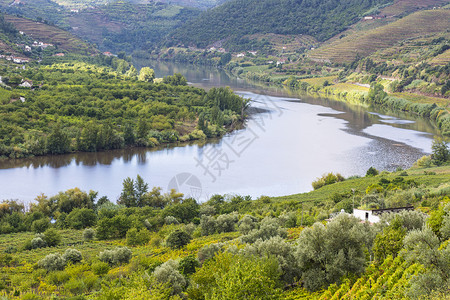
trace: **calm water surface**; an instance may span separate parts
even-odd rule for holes
[[[29,202],[42,192],[49,196],[76,186],[86,191],[91,189],[99,192],[99,196],[106,196],[115,201],[120,194],[123,179],[139,174],[152,186],[162,187],[163,191],[176,187],[182,192],[203,201],[213,194],[240,194],[255,197],[266,195],[272,196],[293,194],[311,190],[311,182],[326,172],[339,172],[344,176],[363,175],[369,167],[373,166],[381,170],[394,170],[398,167],[406,168],[423,155],[431,151],[433,128],[422,120],[413,120],[379,111],[368,111],[363,108],[335,101],[294,95],[285,89],[260,87],[228,76],[223,72],[204,67],[184,66],[179,64],[151,63],[158,77],[179,72],[186,76],[190,83],[206,88],[217,86],[230,86],[239,94],[252,100],[252,107],[261,108],[248,119],[245,129],[236,131],[219,140],[211,141],[204,145],[187,144],[169,148],[121,150],[96,153],[84,153],[4,161],[0,161],[0,199],[17,199]],[[150,64],[142,61],[141,66]]]

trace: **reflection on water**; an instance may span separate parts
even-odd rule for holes
[[[364,174],[369,167],[373,166],[381,170],[394,170],[398,167],[407,168],[416,160],[430,151],[431,140],[434,133],[432,126],[423,120],[417,120],[384,111],[372,111],[342,102],[305,96],[297,96],[291,91],[281,88],[258,87],[235,78],[230,78],[222,71],[208,68],[165,63],[151,64],[158,77],[179,72],[186,76],[189,81],[203,87],[228,85],[245,97],[254,100],[252,106],[261,113],[251,115],[244,129],[236,131],[220,139],[201,144],[194,143],[171,146],[165,145],[157,149],[136,148],[94,153],[81,153],[0,161],[0,199],[18,199],[29,201],[42,192],[49,195],[74,187],[99,191],[100,196],[107,195],[113,202],[120,194],[123,179],[127,177],[135,178],[138,173],[152,186],[160,186],[165,190],[185,174],[197,179],[196,191],[201,191],[201,201],[216,193],[237,193],[256,197],[262,195],[287,195],[310,190],[312,181],[326,172],[339,172],[346,176]],[[207,159],[215,154],[216,160],[208,164]],[[206,164],[204,169],[199,162]]]

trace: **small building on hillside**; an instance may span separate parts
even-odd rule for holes
[[[414,206],[409,206],[407,207],[392,208],[382,209],[366,210],[354,209],[353,211],[353,215],[363,221],[367,221],[371,223],[378,223],[380,220],[381,215],[385,213],[398,213],[402,211],[409,210],[414,210]]]
[[[33,82],[30,80],[25,80],[18,86],[20,87],[31,88],[33,86]]]

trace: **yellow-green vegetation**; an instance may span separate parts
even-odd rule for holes
[[[81,299],[209,299],[347,299],[398,298],[417,299],[425,295],[442,296],[448,289],[450,221],[450,174],[448,147],[437,139],[433,145],[433,157],[422,157],[413,168],[390,173],[369,169],[365,177],[344,179],[338,174],[324,175],[325,184],[308,193],[272,198],[263,196],[253,200],[249,197],[213,195],[207,202],[200,204],[175,192],[161,194],[159,189],[150,189],[141,177],[125,179],[117,205],[91,191],[87,193],[75,188],[51,197],[40,195],[28,208],[16,201],[3,201],[0,205],[0,264],[2,271],[0,278],[0,294],[10,299],[44,299],[77,297]],[[340,211],[351,213],[353,208],[372,209],[403,207],[412,204],[416,210],[383,214],[379,223],[369,224]]]

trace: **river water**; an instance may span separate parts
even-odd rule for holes
[[[158,77],[178,72],[183,74],[191,84],[206,88],[217,86],[230,86],[240,95],[252,99],[252,108],[259,108],[259,113],[251,114],[244,129],[233,132],[220,139],[201,145],[193,143],[168,148],[152,149],[141,148],[94,153],[82,153],[15,160],[0,161],[0,199],[17,199],[27,202],[32,200],[41,193],[51,196],[68,189],[78,187],[85,191],[94,190],[114,201],[120,196],[123,179],[140,175],[152,186],[159,186],[165,193],[172,187],[203,202],[214,194],[234,194],[249,195],[255,198],[262,195],[275,196],[294,194],[311,190],[311,181],[327,172],[338,172],[345,176],[363,175],[371,165],[380,170],[394,170],[399,167],[408,168],[420,157],[430,152],[434,131],[431,125],[421,119],[415,120],[378,111],[369,111],[359,106],[353,106],[342,102],[296,95],[282,88],[266,88],[227,76],[224,72],[205,67],[197,67],[178,64],[141,62],[141,66],[148,65],[154,68]]]

